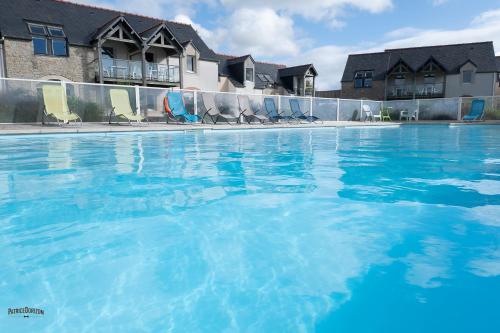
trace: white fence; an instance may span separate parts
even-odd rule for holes
[[[106,122],[112,109],[109,94],[110,89],[119,87],[128,91],[131,105],[139,113],[145,116],[151,121],[165,121],[165,112],[163,102],[164,96],[174,88],[156,88],[152,87],[82,83],[13,79],[0,79],[0,123],[26,123],[41,122],[43,114],[43,99],[41,95],[41,86],[48,84],[64,85],[67,93],[69,108],[75,113],[79,115],[84,122]],[[490,120],[500,119],[500,97],[451,98],[389,101],[356,100],[310,97],[305,97],[247,94],[253,111],[258,114],[266,114],[264,103],[265,98],[273,99],[276,108],[286,116],[292,115],[290,100],[297,100],[302,114],[314,116],[326,121],[365,121],[367,116],[363,109],[366,104],[375,116],[383,109],[389,113],[392,120],[400,120],[403,111],[415,116],[415,120],[459,120],[470,111],[470,106],[473,99],[478,98],[486,101],[485,119]],[[220,92],[181,90],[183,95],[187,110],[192,114],[202,115],[206,112],[203,102],[203,95],[208,94],[212,95],[219,110],[224,114],[239,115],[238,94]]]

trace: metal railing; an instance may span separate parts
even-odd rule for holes
[[[444,84],[440,83],[435,83],[433,84],[428,84],[406,85],[389,85],[387,89],[387,98],[392,99],[406,99],[415,97],[420,98],[425,98],[442,97],[444,94]]]
[[[205,103],[207,94],[213,99],[217,108],[222,114],[236,116],[241,113],[238,97],[246,96],[254,113],[267,115],[265,101],[270,98],[281,116],[293,116],[291,102],[298,106],[304,115],[317,117],[324,121],[363,121],[371,119],[370,114],[378,121],[383,110],[390,116],[391,120],[429,121],[440,120],[457,121],[470,112],[471,104],[474,99],[481,99],[485,101],[485,120],[500,120],[500,97],[449,98],[381,101],[310,97],[285,96],[254,94],[241,94],[224,92],[181,90],[174,88],[164,88],[124,85],[47,81],[14,79],[0,79],[0,123],[28,123],[41,122],[43,116],[44,102],[41,88],[47,84],[61,85],[65,88],[68,106],[72,112],[77,113],[84,122],[106,122],[112,109],[110,98],[110,89],[117,89],[127,90],[132,109],[154,121],[164,121],[165,111],[163,102],[166,94],[174,89],[182,92],[187,111],[201,116],[207,111]]]
[[[123,80],[138,81],[143,79],[142,66],[142,62],[138,61],[118,59],[103,59],[102,63],[103,71],[103,77],[106,79],[112,79]],[[179,66],[154,63],[147,62],[146,65],[146,79],[149,81],[171,83],[180,83]]]

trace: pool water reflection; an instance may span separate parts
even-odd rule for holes
[[[206,133],[169,133],[18,137],[0,137],[0,260],[0,303],[3,308],[26,305],[46,310],[41,320],[0,319],[1,332],[147,331],[200,332],[240,331],[251,332],[472,332],[494,332],[500,329],[500,214],[500,127],[490,126],[444,127],[438,126],[404,126],[400,128],[365,128],[238,131]]]

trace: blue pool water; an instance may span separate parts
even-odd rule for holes
[[[500,332],[500,126],[404,126],[400,128],[359,128],[242,131],[203,133],[167,133],[59,136],[0,137],[0,332],[404,332]],[[7,308],[26,306],[43,309],[44,316],[25,318],[8,314]]]

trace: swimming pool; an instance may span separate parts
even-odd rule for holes
[[[390,128],[307,129],[170,133],[145,133],[0,137],[0,278],[1,332],[78,332],[91,331],[170,332],[492,332],[500,329],[500,126],[462,126],[454,128],[433,125]],[[24,318],[7,314],[7,309],[26,306],[43,309],[44,316]]]

